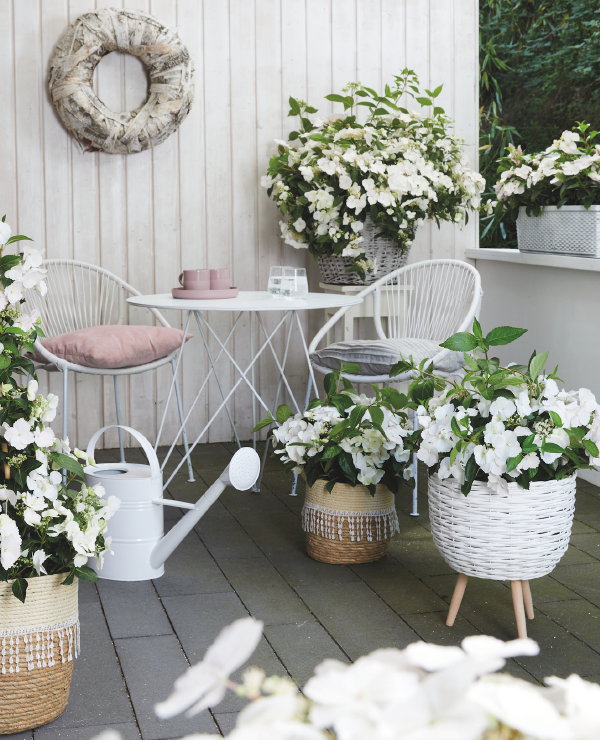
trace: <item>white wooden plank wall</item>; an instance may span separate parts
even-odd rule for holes
[[[2,105],[0,109],[0,210],[15,228],[32,236],[50,257],[72,257],[101,264],[148,293],[169,291],[182,268],[229,266],[240,289],[265,289],[270,264],[308,265],[312,287],[317,288],[318,274],[306,254],[281,246],[276,210],[259,184],[275,139],[284,137],[291,127],[286,115],[289,95],[309,99],[325,116],[340,111],[322,98],[354,79],[379,88],[406,65],[415,69],[427,87],[443,83],[442,104],[454,118],[472,164],[477,156],[477,0],[1,0],[0,25],[5,31],[0,53]],[[69,22],[84,12],[105,6],[141,9],[167,25],[177,27],[196,64],[195,102],[179,132],[154,150],[124,157],[82,152],[57,119],[46,93],[47,66],[55,43]],[[72,389],[70,429],[75,442],[82,447],[96,427],[114,421],[112,382],[80,375]],[[145,73],[137,59],[112,54],[97,68],[97,92],[114,109],[128,110],[139,104],[144,95]],[[129,422],[154,440],[168,385],[169,370],[135,377],[123,388]],[[411,261],[437,257],[462,256],[466,248],[476,246],[476,222],[466,228],[422,226],[412,250]],[[190,404],[196,383],[207,374],[207,358],[197,356],[198,336],[193,337],[183,369],[184,403]],[[233,414],[242,437],[247,437],[252,425],[252,403],[242,387],[236,393]],[[219,388],[211,381],[208,397],[196,410],[193,427],[197,429],[220,404]],[[273,365],[265,360],[257,364],[257,377],[267,397],[274,398]],[[305,376],[297,343],[291,347],[291,379],[301,395]],[[236,354],[248,357],[256,340],[247,322],[235,342]],[[212,429],[210,441],[231,439],[231,428],[224,415]],[[219,377],[224,388],[230,385],[234,376],[221,364]],[[231,316],[214,318],[214,326],[225,332],[231,325]],[[308,334],[316,330],[320,317],[306,317]],[[165,434],[171,439],[176,426],[173,408]],[[61,392],[58,377],[43,381],[55,392]],[[148,319],[138,310],[131,319],[141,323]],[[178,315],[168,316],[178,326]]]

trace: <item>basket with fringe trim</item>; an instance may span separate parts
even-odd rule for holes
[[[25,603],[19,602],[12,593],[12,580],[0,584],[0,734],[14,734],[49,723],[63,712],[68,702],[74,661],[79,652],[78,581],[68,586],[61,585],[66,573],[29,578]]]
[[[385,556],[388,541],[399,529],[394,497],[387,487],[377,484],[375,496],[371,495],[365,486],[337,483],[330,493],[326,488],[326,481],[318,479],[313,486],[307,486],[305,501],[302,511],[302,524],[306,539],[307,552],[310,557],[321,562],[344,564],[372,562]]]

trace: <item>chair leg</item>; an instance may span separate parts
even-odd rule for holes
[[[188,472],[188,482],[195,482],[195,479],[189,451],[189,446],[187,432],[184,423],[184,417],[179,382],[176,373],[176,369],[174,361],[170,362],[173,373],[174,381],[174,389],[179,418],[182,432],[181,432],[185,456],[186,456]]]
[[[311,378],[309,373],[305,395],[304,404],[304,409],[307,408],[310,400]],[[297,496],[298,475],[294,473],[290,496]]]
[[[453,594],[451,600],[447,617],[446,625],[450,627],[454,625],[466,588],[468,580],[467,576],[463,574],[458,574]]]
[[[525,616],[525,612],[523,596],[523,582],[519,580],[511,581],[511,589],[515,619],[517,630],[517,634],[519,638],[527,638],[527,630]]]
[[[534,616],[534,611],[532,598],[529,581],[523,580],[522,582],[523,598],[526,615],[528,619],[533,620],[535,615]]]
[[[68,369],[66,368],[61,371],[63,376],[63,394],[62,403],[63,409],[62,432],[62,437],[65,442],[68,438],[68,416],[69,412],[68,393]]]
[[[410,515],[414,517],[419,517],[418,502],[418,460],[415,452],[413,454],[412,468],[413,480],[412,503],[412,509]],[[413,414],[413,427],[416,428],[417,422],[416,410]]]
[[[120,462],[125,462],[124,444],[123,437],[123,431],[121,428],[121,415],[120,400],[119,377],[118,375],[113,375],[114,392],[114,396],[116,415],[116,422],[118,426],[118,437],[120,456]]]

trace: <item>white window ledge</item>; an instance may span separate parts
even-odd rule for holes
[[[481,260],[511,263],[543,267],[549,267],[600,272],[600,259],[567,255],[523,253],[515,249],[506,249],[490,248],[478,249],[466,249],[465,256],[469,259],[477,261]]]

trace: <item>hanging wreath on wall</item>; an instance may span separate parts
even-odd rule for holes
[[[52,101],[64,125],[88,152],[98,150],[113,154],[133,153],[155,146],[163,141],[176,130],[190,110],[193,98],[193,79],[194,67],[188,52],[175,31],[167,28],[150,16],[135,10],[103,9],[81,15],[67,29],[60,39],[50,63],[49,88]],[[101,101],[93,90],[93,72],[102,58],[113,51],[134,55],[140,59],[148,71],[149,81],[148,97],[140,107],[128,112],[113,112]]]

